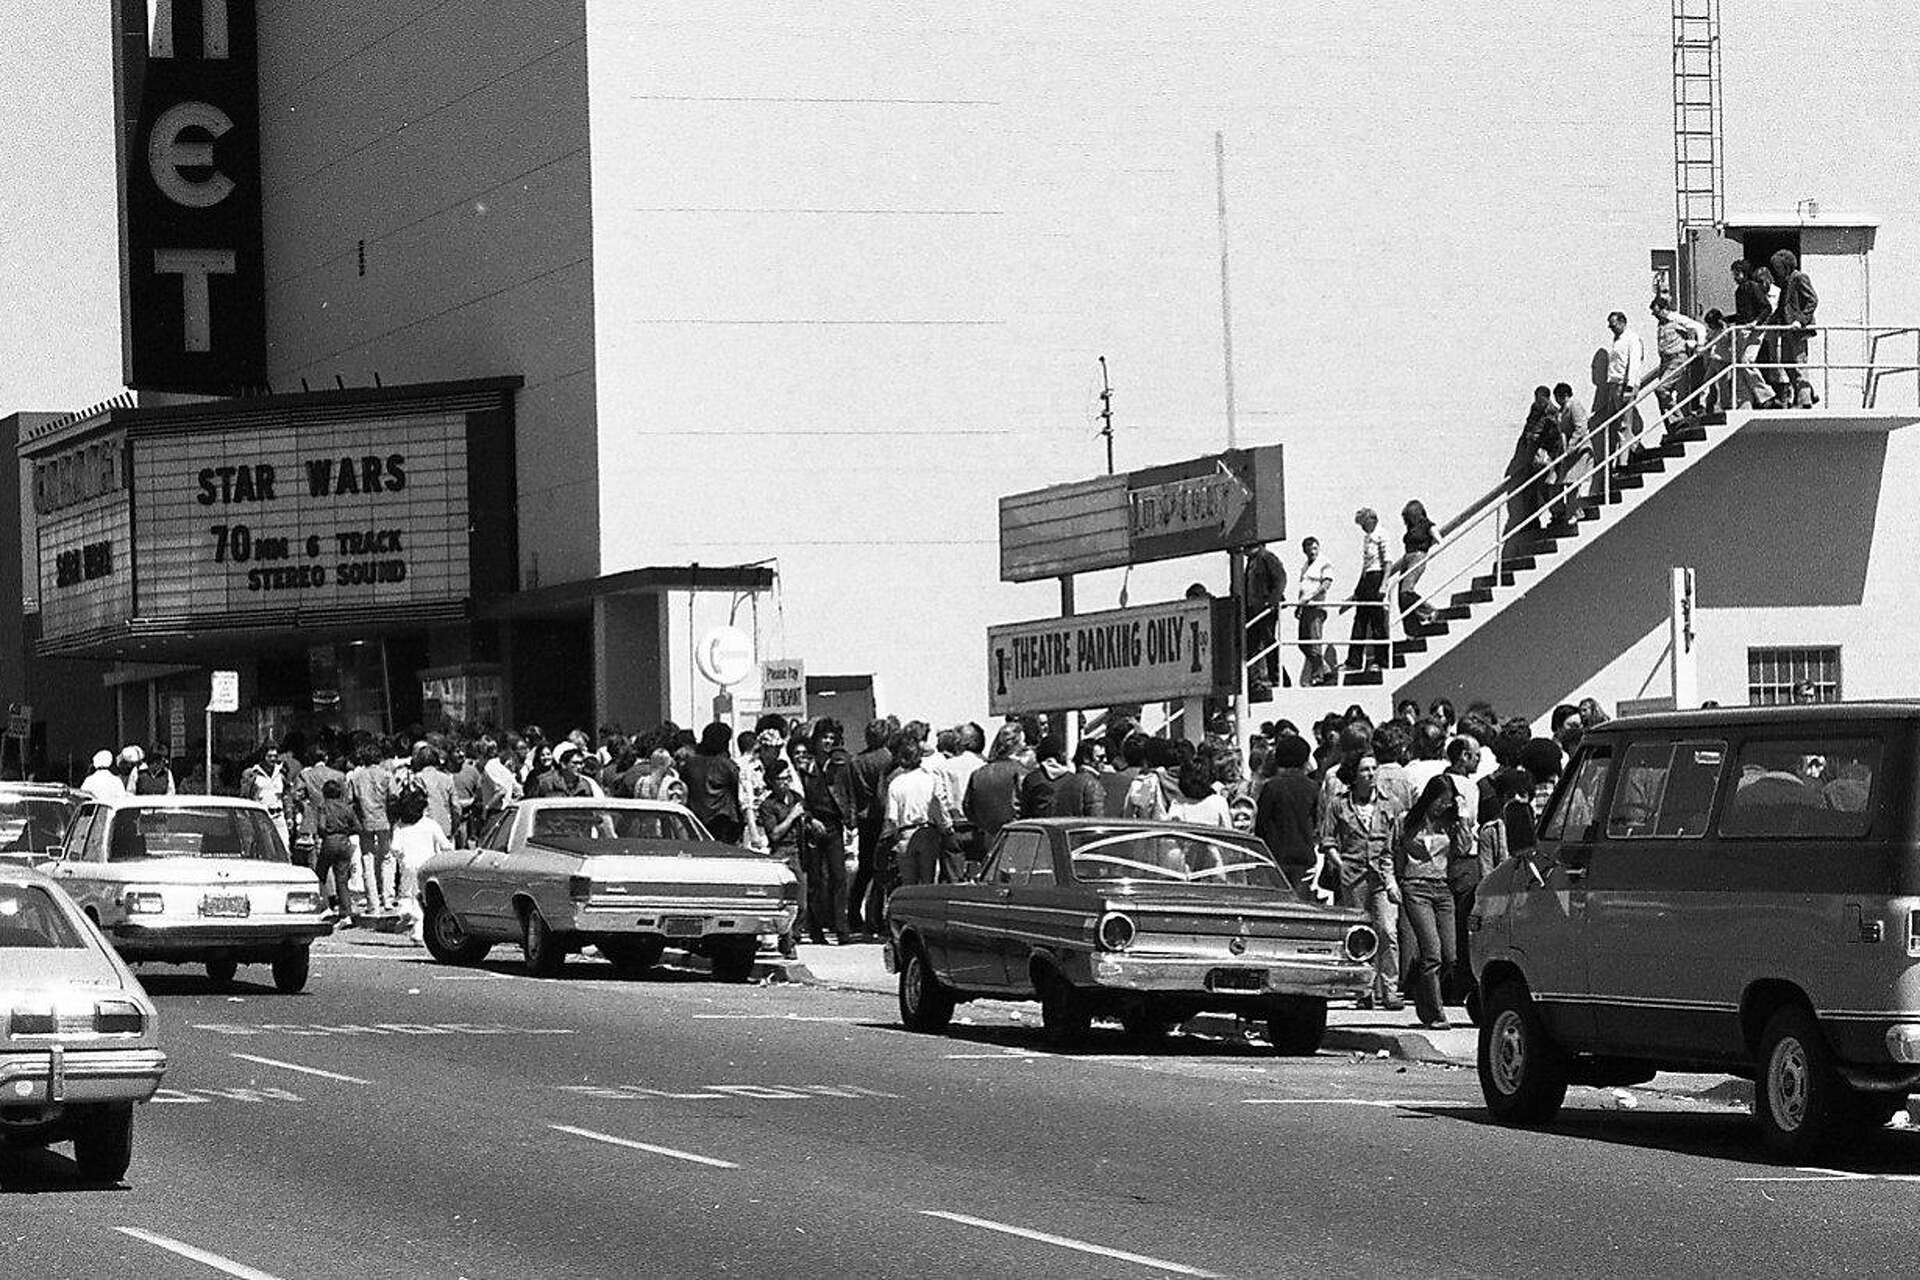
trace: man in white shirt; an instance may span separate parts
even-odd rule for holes
[[[1674,309],[1669,299],[1664,296],[1656,296],[1649,307],[1657,325],[1656,340],[1659,362],[1656,374],[1656,396],[1667,430],[1676,426],[1673,412],[1677,399],[1693,390],[1684,383],[1683,368],[1708,336],[1705,326]],[[1699,412],[1697,403],[1691,412]]]
[[[127,793],[127,786],[113,770],[114,756],[109,750],[97,751],[92,759],[92,770],[80,785],[80,790],[95,799],[106,799]]]
[[[1607,380],[1594,414],[1601,422],[1610,423],[1607,432],[1607,452],[1610,457],[1628,435],[1637,440],[1642,426],[1638,409],[1629,409],[1647,372],[1644,346],[1638,334],[1629,329],[1624,312],[1613,311],[1607,321],[1612,337],[1608,347]]]
[[[921,767],[922,746],[909,737],[894,749],[899,770],[888,784],[887,815],[882,834],[882,848],[893,848],[900,884],[934,884],[941,852],[952,831],[952,818],[942,801],[944,782],[933,770]]]
[[[1332,684],[1336,678],[1334,657],[1329,646],[1320,643],[1326,618],[1326,603],[1332,583],[1332,568],[1321,556],[1319,539],[1308,537],[1301,542],[1306,561],[1298,577],[1298,608],[1299,632],[1304,660],[1301,681],[1303,686]]]

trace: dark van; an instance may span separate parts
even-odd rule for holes
[[[1503,862],[1483,883],[1470,923],[1472,960],[1482,993],[1478,1072],[1490,1112],[1512,1123],[1542,1123],[1557,1113],[1569,1084],[1639,1084],[1660,1070],[1721,1071],[1755,1080],[1755,1116],[1771,1148],[1798,1157],[1888,1121],[1920,1080],[1920,816],[1915,813],[1920,704],[1833,704],[1709,710],[1622,718],[1589,731],[1541,816],[1536,849]]]

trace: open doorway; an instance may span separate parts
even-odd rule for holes
[[[1743,230],[1738,233],[1745,260],[1757,267],[1763,267],[1775,252],[1781,249],[1792,250],[1797,262],[1802,255],[1801,232],[1799,228],[1766,228]]]

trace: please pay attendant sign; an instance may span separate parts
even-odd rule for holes
[[[989,712],[994,715],[1077,709],[1209,695],[1231,686],[1234,651],[1230,601],[1203,598],[993,627],[988,630]]]

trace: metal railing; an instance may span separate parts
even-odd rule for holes
[[[1882,377],[1895,372],[1916,374],[1916,404],[1920,406],[1920,328],[1822,324],[1806,334],[1811,348],[1801,362],[1748,358],[1748,350],[1774,336],[1804,332],[1789,326],[1733,326],[1714,336],[1678,366],[1644,380],[1626,403],[1593,424],[1552,459],[1520,478],[1507,476],[1436,530],[1437,540],[1415,566],[1397,567],[1385,577],[1380,600],[1319,601],[1329,613],[1373,606],[1387,612],[1389,638],[1355,641],[1333,637],[1288,640],[1277,634],[1285,618],[1276,618],[1276,640],[1245,660],[1249,672],[1280,649],[1355,643],[1384,646],[1389,669],[1399,642],[1390,637],[1396,629],[1407,640],[1407,618],[1449,596],[1456,583],[1489,565],[1499,587],[1507,563],[1527,553],[1518,540],[1570,520],[1577,507],[1594,500],[1610,505],[1617,490],[1616,468],[1627,464],[1650,436],[1697,419],[1713,398],[1720,413],[1747,397],[1746,385],[1772,372],[1797,373],[1802,381],[1818,372],[1821,399],[1830,404],[1834,373],[1863,372],[1862,408],[1875,409]],[[1890,363],[1881,357],[1883,342],[1910,336],[1915,344],[1913,363]],[[1866,350],[1864,360],[1834,359],[1834,335],[1860,335]],[[1438,557],[1464,551],[1465,561],[1437,584],[1426,579]],[[1421,574],[1419,599],[1401,606],[1399,583],[1416,570]],[[1518,521],[1507,519],[1509,507],[1523,496],[1542,499]],[[1270,607],[1246,620],[1249,632],[1274,612]],[[1575,481],[1571,475],[1583,462],[1587,469]],[[1760,355],[1778,354],[1762,344]]]

